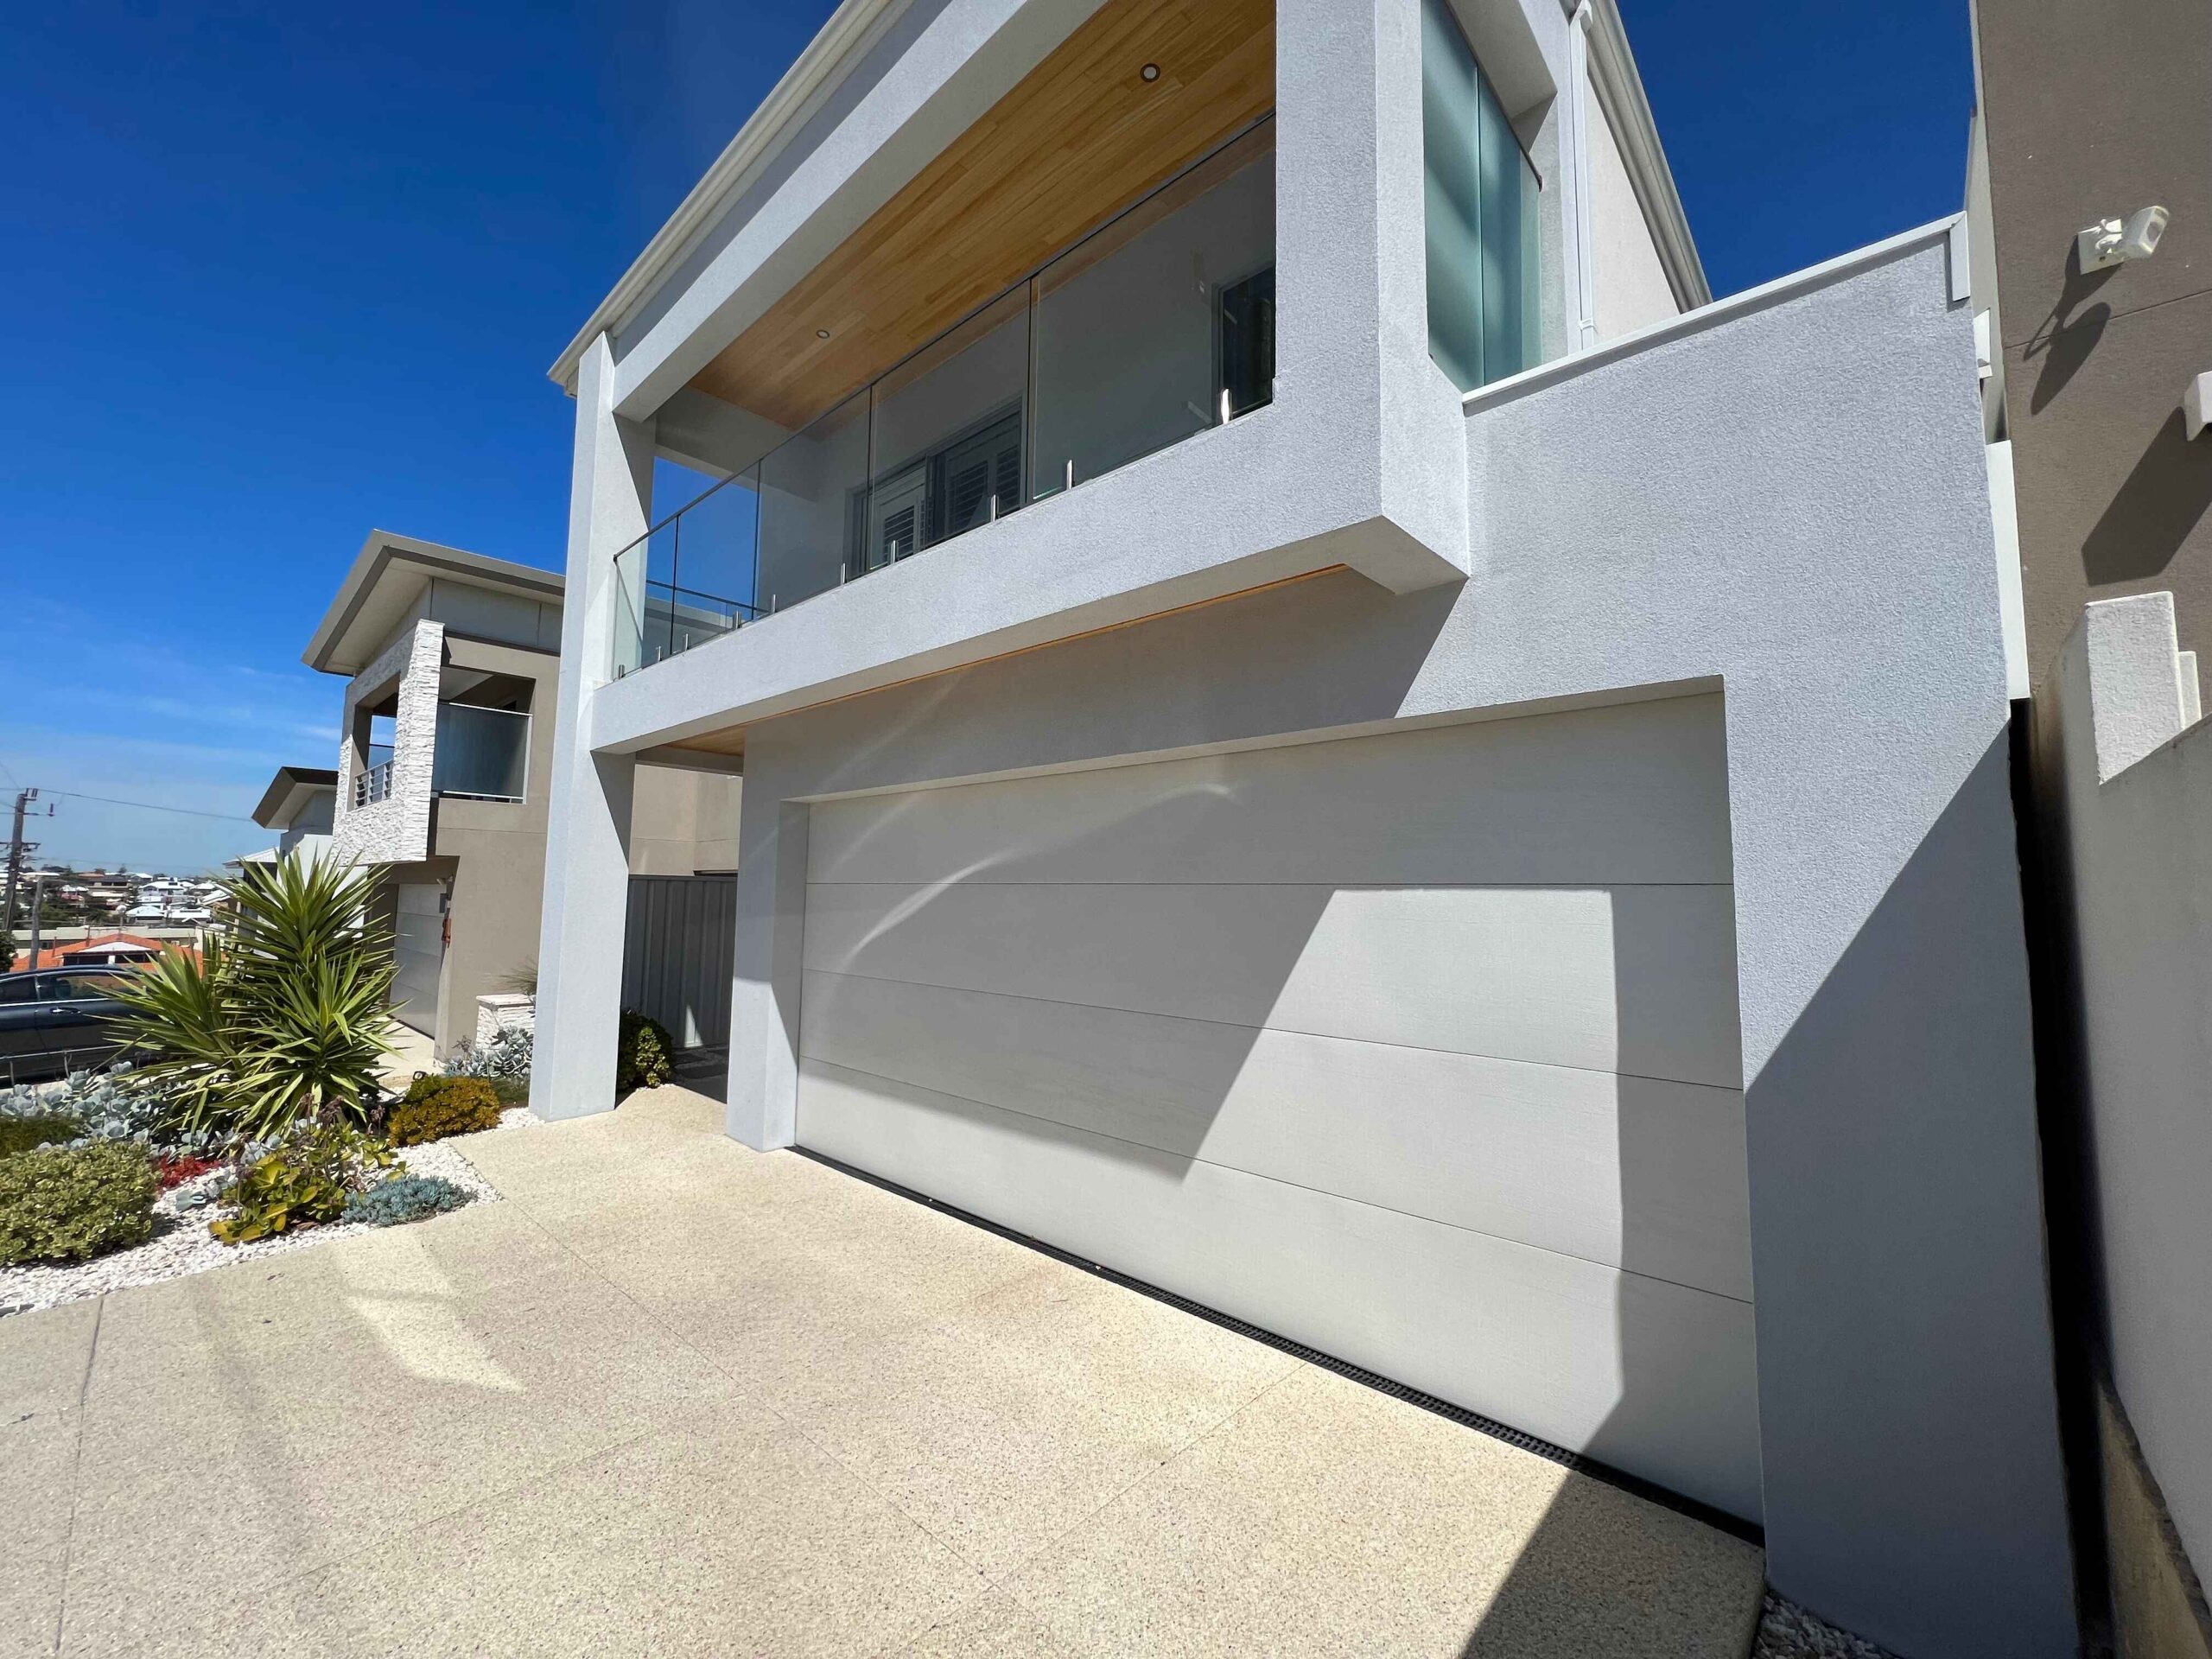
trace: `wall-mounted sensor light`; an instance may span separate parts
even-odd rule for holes
[[[2077,233],[2077,256],[2080,270],[2085,273],[2153,255],[2171,217],[2164,206],[2152,206],[2139,210],[2125,219],[2104,219]]]
[[[1159,64],[1148,62],[1142,66],[1141,72],[1141,79],[1148,83],[1156,81],[1160,78],[1160,71]]]
[[[2198,373],[2191,379],[2185,391],[2183,405],[2186,436],[2192,442],[2201,436],[2208,425],[2208,415],[2212,415],[2212,372]]]

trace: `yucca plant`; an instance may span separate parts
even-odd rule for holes
[[[219,937],[209,936],[200,955],[168,950],[142,972],[124,977],[110,994],[126,1011],[117,1021],[132,1052],[145,1058],[137,1069],[139,1077],[157,1084],[170,1101],[177,1128],[206,1134],[224,1128],[231,1080],[238,1070],[239,1052],[234,1033],[228,959]]]
[[[184,1128],[215,1131],[238,1141],[270,1139],[302,1117],[332,1122],[363,1116],[376,1090],[379,1067],[393,1044],[386,1003],[393,973],[389,931],[368,917],[372,876],[345,865],[296,855],[273,864],[254,865],[222,885],[233,921],[227,944],[212,941],[200,958],[174,951],[118,990],[125,1035],[146,1057],[143,1070],[170,1090]]]

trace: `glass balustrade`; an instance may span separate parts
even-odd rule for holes
[[[531,717],[526,713],[442,702],[438,707],[432,785],[433,793],[504,802],[519,802],[524,798]]]
[[[613,671],[619,676],[648,667],[1271,403],[1274,374],[1274,138],[1271,117],[1207,156],[651,530],[615,560]]]

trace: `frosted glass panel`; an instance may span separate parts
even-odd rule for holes
[[[1040,271],[1035,279],[1032,499],[1040,499],[1141,458],[1271,400],[1274,373],[1274,170],[1271,126],[1239,139]]]
[[[1532,365],[1540,358],[1536,213],[1538,181],[1494,92],[1445,0],[1423,0],[1425,200],[1431,357],[1465,391]]]
[[[768,614],[837,587],[845,580],[850,550],[859,538],[855,527],[865,508],[869,462],[871,392],[865,388],[769,453],[761,461],[753,610]]]

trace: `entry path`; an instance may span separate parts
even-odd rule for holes
[[[1759,1607],[1760,1552],[1717,1531],[793,1154],[755,1154],[721,1135],[715,1103],[674,1087],[633,1096],[611,1116],[457,1141],[507,1201],[0,1323],[0,1659],[22,1655],[381,1654],[1135,1655],[1743,1656]]]

